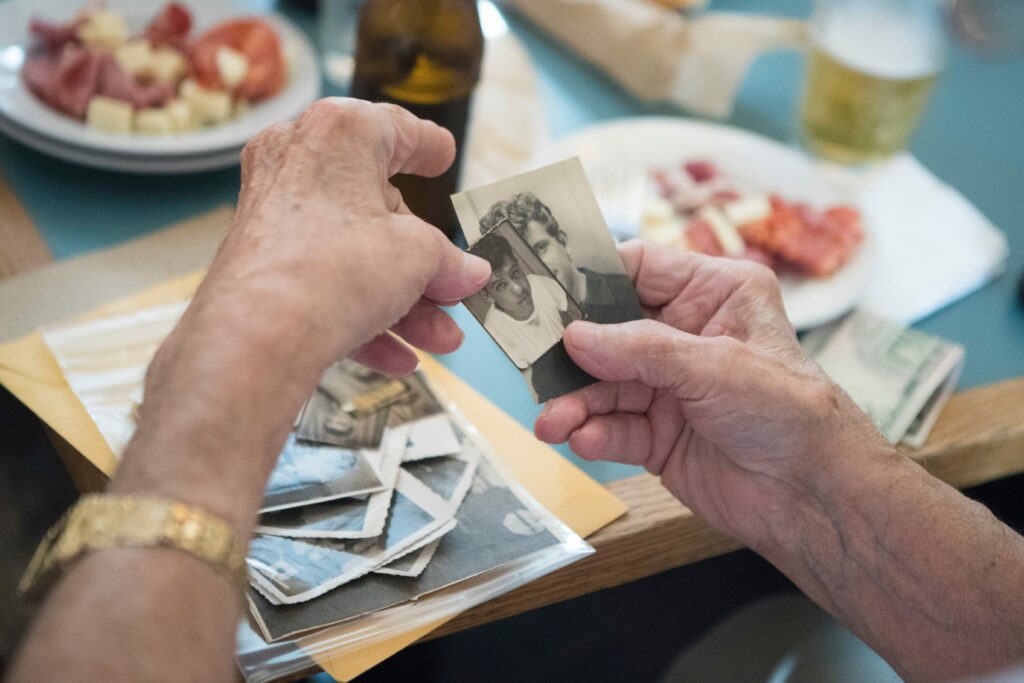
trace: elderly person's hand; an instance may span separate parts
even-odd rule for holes
[[[761,266],[634,243],[621,246],[620,254],[651,319],[607,326],[573,322],[564,341],[570,355],[584,370],[605,381],[550,402],[535,424],[538,437],[550,442],[567,441],[585,459],[608,459],[641,465],[660,477],[664,485],[710,524],[761,553],[813,599],[847,625],[908,680],[948,680],[1011,664],[1024,656],[1024,592],[1024,540],[985,509],[934,477],[890,445],[842,390],[802,353],[784,313],[775,275]]]
[[[399,172],[430,176],[442,173],[454,160],[454,141],[447,131],[396,106],[328,98],[313,105],[296,123],[274,126],[249,143],[242,154],[242,187],[234,223],[189,309],[157,355],[148,374],[139,430],[114,488],[148,490],[206,505],[247,525],[259,501],[265,481],[298,411],[328,364],[347,355],[386,373],[403,374],[415,368],[416,357],[396,336],[431,353],[451,352],[462,342],[461,330],[437,305],[457,302],[483,285],[491,273],[487,263],[452,246],[439,231],[410,214],[389,178]],[[237,493],[246,503],[226,502],[216,489],[226,477],[238,482]]]
[[[670,491],[719,529],[755,547],[769,533],[774,514],[816,475],[824,458],[872,445],[882,454],[892,451],[865,417],[817,365],[805,359],[785,315],[776,278],[769,269],[753,263],[712,258],[685,251],[632,242],[620,247],[623,262],[651,319],[615,325],[575,323],[568,328],[564,344],[577,365],[604,382],[550,402],[535,424],[538,437],[551,443],[567,441],[574,452],[587,459],[608,459],[642,466],[660,477]]]
[[[428,351],[445,353],[460,345],[462,333],[437,305],[461,300],[485,284],[490,266],[450,245],[438,230],[410,215],[389,178],[399,172],[435,176],[452,164],[455,146],[449,133],[394,106],[338,99],[316,102],[297,122],[272,128],[247,145],[242,158],[243,185],[234,222],[190,307],[157,353],[148,373],[139,426],[108,489],[117,494],[160,497],[199,507],[227,520],[243,538],[252,530],[270,473],[300,409],[329,363],[348,355],[387,373],[412,371],[416,357],[391,334]],[[89,554],[76,562],[54,588],[13,668],[12,680],[40,680],[74,676],[83,680],[231,680],[237,677],[233,644],[243,600],[238,587],[197,557],[166,547],[120,547]]]

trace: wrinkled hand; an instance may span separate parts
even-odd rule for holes
[[[803,355],[784,312],[777,280],[771,271],[753,263],[711,258],[680,250],[633,242],[620,246],[620,254],[650,319],[606,326],[576,322],[569,327],[564,340],[570,356],[582,369],[605,381],[549,402],[536,424],[536,436],[552,444],[568,440],[571,449],[583,458],[612,460],[642,466],[659,477],[673,494],[719,529],[753,546],[771,534],[770,520],[835,457],[842,457],[846,445],[882,439],[864,415],[823,372]]]
[[[490,272],[486,261],[466,255],[447,241],[442,234],[411,214],[389,178],[399,172],[433,177],[447,170],[455,156],[454,140],[449,132],[396,106],[343,99],[325,99],[313,105],[296,123],[273,126],[247,145],[242,156],[242,183],[237,218],[199,296],[236,296],[235,288],[248,286],[282,307],[278,312],[309,326],[305,332],[320,340],[311,346],[318,366],[354,351],[357,359],[385,372],[404,374],[415,368],[415,356],[384,331],[389,329],[415,346],[434,353],[450,353],[462,340],[461,330],[435,304],[453,304],[483,285]]]
[[[480,288],[490,275],[489,264],[450,245],[440,231],[411,215],[389,178],[400,172],[434,177],[448,169],[455,156],[451,133],[396,106],[343,99],[325,99],[314,104],[295,122],[273,126],[248,144],[242,154],[242,186],[234,222],[189,308],[150,366],[138,431],[125,460],[165,457],[168,464],[156,466],[148,459],[149,481],[195,469],[185,488],[194,493],[201,479],[236,476],[240,464],[253,470],[252,487],[258,495],[299,410],[327,364],[350,356],[384,373],[405,374],[416,368],[416,356],[395,337],[432,353],[447,353],[458,347],[464,335],[439,305],[457,302]],[[180,462],[159,453],[170,450],[199,453]]]

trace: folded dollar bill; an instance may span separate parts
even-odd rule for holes
[[[901,443],[916,448],[923,444],[955,387],[963,367],[965,349],[960,345],[878,317],[863,311],[855,311],[842,319],[808,333],[801,342],[806,353],[830,375],[872,419],[875,424],[892,443]]]

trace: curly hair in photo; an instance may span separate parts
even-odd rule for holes
[[[525,236],[528,224],[532,221],[541,225],[548,234],[562,245],[566,246],[566,234],[560,227],[550,209],[531,192],[522,192],[514,195],[509,199],[500,201],[491,206],[480,222],[481,234],[485,234],[492,229],[503,220],[508,220],[518,233]]]

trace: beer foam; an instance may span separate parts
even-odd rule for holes
[[[941,68],[944,54],[941,30],[936,20],[924,14],[927,10],[919,8],[917,16],[868,3],[840,6],[818,20],[814,29],[814,38],[817,45],[835,59],[854,69],[884,78],[907,79],[931,75]]]

